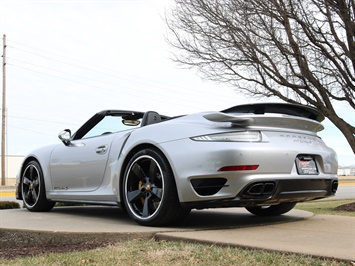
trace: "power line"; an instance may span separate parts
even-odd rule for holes
[[[158,92],[152,92],[125,86],[104,82],[105,83],[115,87],[119,88],[119,90],[110,89],[104,86],[101,86],[90,84],[72,79],[52,74],[21,66],[12,64],[13,63],[8,63],[8,65],[23,69],[27,71],[34,72],[44,75],[48,76],[53,77],[89,87],[111,92],[116,94],[123,95],[131,96],[137,98],[137,97],[146,100],[148,96],[150,98],[156,102],[160,102],[166,104],[168,99],[168,101],[172,99],[171,95],[161,94],[156,93]],[[195,100],[191,100],[188,94],[181,95],[182,93],[175,95],[173,99],[181,98],[181,102],[180,100],[179,103],[174,102],[174,105],[176,105],[195,108],[197,102],[203,103],[203,99]],[[128,93],[132,91],[133,92],[143,92],[143,95]],[[92,80],[98,82],[103,82],[96,80]],[[209,104],[218,106],[213,103]],[[160,98],[165,98],[165,100]],[[191,104],[186,103],[190,102]],[[127,89],[123,91],[123,89]]]
[[[21,130],[24,131],[30,132],[43,135],[48,136],[49,136],[53,137],[54,136],[43,132],[31,130],[26,128],[16,127],[18,126],[13,126],[8,124],[8,127]]]
[[[70,125],[78,126],[77,124],[61,122],[56,121],[52,120],[37,119],[25,117],[17,116],[8,115],[7,117],[10,118],[20,119],[25,120],[41,122],[57,124]]]
[[[147,100],[147,97],[151,98],[155,101],[157,102],[166,103],[166,101],[160,99],[154,98],[152,98],[151,93],[147,94],[149,95],[137,95],[130,93],[125,92],[127,91],[119,91],[105,88],[105,87],[98,86],[81,82],[71,79],[63,77],[61,77],[50,74],[35,70],[11,64],[7,64],[29,71],[39,73],[43,75],[54,77],[71,82],[82,85],[110,92],[121,95],[133,96],[133,97],[137,98],[137,97],[142,99]],[[181,106],[192,107],[196,107],[193,105],[189,105],[184,102],[190,100],[183,97],[184,103],[174,103]],[[169,96],[163,95],[159,95],[159,97],[164,97],[169,99]],[[120,86],[119,88],[121,89],[130,88]],[[197,102],[189,101],[192,103],[196,103]],[[179,96],[182,97],[184,96]]]
[[[156,83],[159,81],[139,77],[136,79],[126,78],[116,74],[108,73],[115,70],[84,62],[64,56],[52,53],[41,49],[25,46],[25,48],[18,48],[21,44],[9,41],[15,44],[8,47],[21,52],[28,54],[37,58],[42,58],[50,62],[57,62],[64,67],[53,68],[42,65],[45,61],[33,60],[38,63],[29,62],[22,59],[16,59],[17,56],[11,56],[8,65],[17,68],[62,80],[82,85],[91,88],[97,89],[120,95],[124,95],[151,101],[154,102],[160,102],[166,104],[170,102],[178,106],[183,106],[191,108],[196,108],[199,103],[204,103],[208,100],[211,106],[217,106],[216,99],[206,94],[200,94],[190,90],[182,94],[181,90],[171,89],[170,83],[168,88],[163,86],[166,84],[160,83],[157,87]],[[122,80],[134,83],[139,83],[149,87],[159,88],[164,91],[160,91],[153,90],[149,91],[132,86],[123,85],[119,83]],[[100,80],[92,78],[93,75],[87,76],[90,72],[110,77],[113,82],[108,82],[104,79]],[[74,74],[66,70],[69,66],[83,71],[83,76]],[[32,121],[44,122],[47,123],[52,121],[41,119],[33,119]],[[15,119],[23,119],[19,117],[11,117]],[[106,68],[108,72],[100,71]],[[176,93],[171,95],[166,95],[169,93]],[[113,87],[118,89],[112,89],[108,87]],[[54,64],[50,63],[51,67]],[[65,67],[65,70],[60,70]],[[129,74],[127,76],[133,76]],[[119,81],[116,83],[116,79]]]
[[[63,74],[72,76],[76,78],[83,79],[86,81],[89,80],[96,82],[105,84],[110,86],[122,88],[132,89],[136,91],[145,92],[143,93],[148,92],[141,89],[134,88],[125,86],[123,88],[121,85],[113,83],[95,79],[79,76],[68,72],[62,71],[55,69],[41,66],[31,63],[24,61],[11,58],[10,59],[10,60],[22,63],[28,64],[28,65],[47,70]],[[40,73],[45,75],[49,75],[55,77],[67,80],[72,82],[80,83],[71,79],[61,77],[53,75],[40,71],[28,68],[15,64],[9,63],[9,65],[10,65],[28,70],[28,71],[32,71]],[[105,87],[102,87],[80,82],[81,83],[80,84],[88,86],[93,87],[112,92],[117,93],[117,91],[116,90],[112,90]],[[159,94],[155,92],[152,93],[157,95]],[[163,94],[163,97],[167,97],[165,96]],[[120,94],[122,93],[121,91]],[[133,94],[128,94],[131,95]]]
[[[71,63],[64,60],[59,60],[55,58],[32,52],[27,48],[30,46],[24,45],[26,47],[25,49],[16,47],[17,46],[8,46],[17,50],[35,55],[44,58],[74,67],[91,71],[97,74],[101,74],[122,80],[125,80],[131,82],[145,85],[150,84],[156,88],[160,88],[172,92],[180,93],[181,91],[180,89],[188,90],[189,91],[184,93],[191,96],[196,96],[202,98],[210,100],[215,100],[215,98],[209,97],[207,95],[203,94],[196,93],[192,90],[187,88],[177,87],[177,89],[172,89],[172,87],[176,87],[175,85],[171,84],[167,87],[159,85],[157,87],[156,83],[161,84],[161,81],[151,79],[143,78],[140,76],[134,76],[134,75],[111,69],[75,59],[50,52],[40,49],[32,47],[29,48],[43,53],[47,53],[63,59],[63,58],[70,61],[74,61],[76,63]],[[136,77],[136,79],[131,79],[117,75],[117,71],[123,75],[129,76]],[[216,95],[223,99],[230,99],[220,94]],[[115,72],[115,74],[100,71],[103,69],[105,69],[111,72]],[[10,41],[10,42],[21,45],[23,45],[17,42]]]

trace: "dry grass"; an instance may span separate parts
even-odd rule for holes
[[[334,260],[326,260],[296,255],[287,254],[276,252],[270,252],[223,247],[211,245],[196,244],[177,242],[158,242],[154,240],[137,240],[130,241],[116,244],[103,248],[81,252],[74,252],[59,254],[48,254],[35,257],[17,258],[19,259],[2,261],[0,265],[158,265],[235,265],[279,265],[285,266],[301,265],[322,266],[328,265],[333,266],[348,265],[345,263]]]
[[[309,211],[316,214],[337,215],[348,216],[355,217],[355,211],[338,211],[334,209],[336,208],[343,205],[350,204],[355,202],[355,199],[340,199],[338,200],[323,200],[311,201],[302,203],[298,203],[295,208],[297,209]]]

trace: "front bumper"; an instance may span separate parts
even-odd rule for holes
[[[16,176],[16,187],[15,196],[17,200],[22,200],[22,196],[20,192],[20,173],[21,175],[20,169]],[[21,167],[22,169],[22,166]]]

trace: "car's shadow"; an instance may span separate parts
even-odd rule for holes
[[[305,212],[294,210],[284,215],[268,217],[259,217],[251,214],[243,208],[228,208],[224,209],[216,209],[196,210],[192,210],[190,214],[182,221],[169,227],[171,228],[192,229],[207,229],[228,228],[232,228],[279,223],[296,221],[302,219],[307,218],[311,215]],[[96,221],[102,223],[110,224],[115,223],[123,225],[137,225],[129,216],[125,211],[118,207],[94,206],[77,206],[73,207],[56,207],[50,213],[59,215],[72,216],[73,221],[84,219],[87,221],[92,220],[92,222]]]

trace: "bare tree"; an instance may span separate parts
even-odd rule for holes
[[[192,0],[175,0],[176,4],[166,16],[166,20],[173,37],[169,41],[176,49],[174,60],[186,66],[197,67],[203,74],[205,78],[231,84],[240,92],[254,96],[267,97],[275,96],[289,103],[300,103],[313,106],[320,110],[344,135],[355,153],[355,127],[338,116],[333,104],[337,101],[355,110],[354,96],[355,92],[355,0]]]

